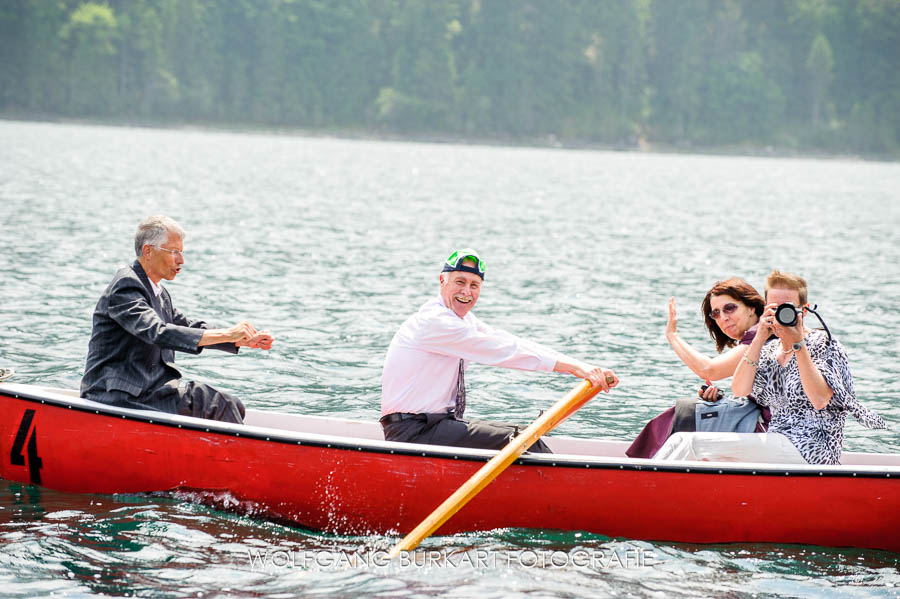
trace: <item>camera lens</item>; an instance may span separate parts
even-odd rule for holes
[[[775,317],[779,324],[783,326],[795,326],[798,320],[797,315],[798,312],[794,304],[788,302],[780,305],[776,308]]]

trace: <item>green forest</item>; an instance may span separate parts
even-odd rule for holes
[[[90,2],[71,0],[1,0],[0,5],[0,115],[6,118],[81,119],[124,123],[256,126],[360,134],[639,148],[806,151],[900,158],[900,0],[114,0]]]

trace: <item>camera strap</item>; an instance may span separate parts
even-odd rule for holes
[[[832,342],[832,336],[829,329],[824,321],[817,311],[818,306],[817,304],[812,307],[807,307],[808,311],[814,314],[822,325],[827,335],[829,344]]]

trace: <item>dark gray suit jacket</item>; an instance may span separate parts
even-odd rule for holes
[[[198,354],[202,349],[198,344],[207,325],[203,322],[188,319],[173,306],[168,292],[164,287],[158,299],[153,292],[150,281],[137,259],[132,265],[119,270],[100,298],[93,314],[93,323],[84,376],[81,385],[82,397],[106,403],[121,403],[129,398],[139,399],[182,375],[174,365],[174,350]],[[237,354],[238,349],[232,342],[208,346]]]

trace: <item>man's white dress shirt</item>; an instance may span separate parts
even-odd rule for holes
[[[162,287],[161,284],[154,283],[153,280],[148,277],[148,281],[150,282],[152,290],[153,290],[154,294],[157,298],[161,295],[162,291]]]
[[[460,358],[464,360],[464,367],[471,361],[488,365],[533,371],[552,371],[561,354],[549,348],[484,324],[471,311],[462,319],[445,305],[439,295],[426,303],[403,323],[391,342],[385,359],[382,376],[382,415],[398,412],[411,413],[441,413],[454,409]]]

